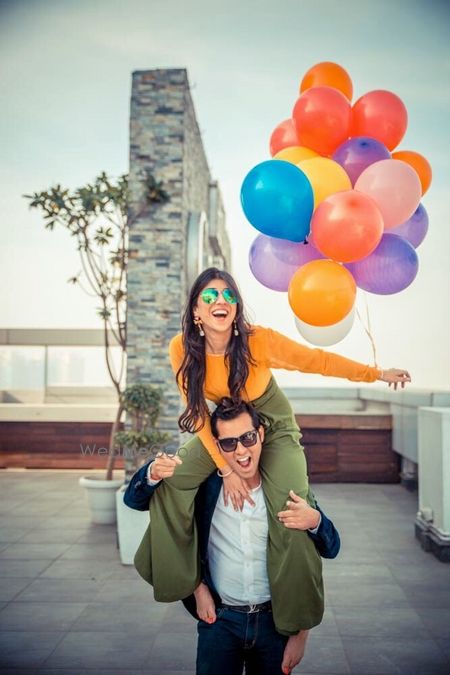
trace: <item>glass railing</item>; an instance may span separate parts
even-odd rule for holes
[[[104,347],[97,345],[64,345],[46,344],[42,345],[24,344],[19,345],[7,344],[0,344],[0,390],[44,390],[50,387],[108,387],[112,385],[106,364]],[[117,375],[120,369],[121,347],[111,347],[111,353],[114,370]]]

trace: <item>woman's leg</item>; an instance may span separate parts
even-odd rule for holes
[[[266,433],[260,463],[269,522],[268,569],[274,618],[277,630],[283,634],[293,634],[302,629],[308,629],[320,623],[323,613],[323,590],[321,558],[307,532],[287,529],[278,519],[277,512],[284,510],[291,488],[297,494],[314,504],[314,497],[309,489],[305,455],[300,442],[300,435],[290,404],[282,392],[272,382],[265,394],[254,402],[266,425]]]
[[[277,514],[280,510],[284,511],[289,489],[306,498],[303,488],[304,482],[301,472],[303,465],[303,452],[297,449],[298,457],[294,456],[293,447],[289,443],[289,437],[282,436],[265,444],[262,452],[261,471],[263,478],[263,487],[268,513],[269,534],[267,554],[267,563],[274,618],[278,630],[283,634],[296,634],[299,630],[312,628],[321,622],[324,608],[321,558],[312,540],[305,531],[288,529],[279,521]]]
[[[197,532],[194,517],[194,500],[199,486],[216,467],[199,439],[195,436],[179,450],[179,455],[183,462],[170,479],[163,480],[150,501],[150,524],[136,553],[134,561],[137,570],[142,577],[153,586],[155,599],[162,602],[172,602],[189,596],[200,583],[200,571]]]

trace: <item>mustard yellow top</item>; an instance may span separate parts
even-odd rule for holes
[[[298,343],[271,329],[259,326],[252,326],[253,334],[249,336],[249,348],[256,365],[249,364],[249,374],[245,387],[246,391],[244,397],[251,401],[263,394],[271,378],[271,368],[284,369],[344,378],[352,381],[375,382],[382,373],[378,368],[364,365],[336,354],[319,349],[314,349]],[[204,389],[205,398],[217,404],[225,396],[230,396],[228,385],[228,371],[223,355],[206,354],[206,371]],[[223,468],[226,464],[215,444],[211,429],[209,418],[206,418],[204,427],[197,434],[218,468]],[[178,334],[170,341],[169,352],[172,368],[175,374],[179,369],[184,356],[182,334]],[[185,401],[180,382],[179,387]]]

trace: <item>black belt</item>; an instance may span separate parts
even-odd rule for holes
[[[248,614],[252,613],[263,612],[267,612],[272,611],[271,601],[267,601],[259,604],[243,605],[234,606],[223,603],[221,603],[219,607],[234,611]]]

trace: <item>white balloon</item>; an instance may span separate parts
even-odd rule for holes
[[[328,346],[336,344],[345,338],[350,331],[353,325],[355,316],[355,304],[351,311],[340,321],[335,324],[327,326],[315,326],[308,324],[296,317],[295,318],[295,324],[298,331],[307,341],[316,346]]]

